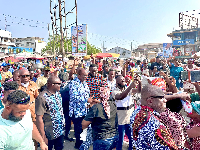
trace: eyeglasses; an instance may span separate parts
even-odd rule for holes
[[[30,75],[21,75],[22,78],[30,77]]]

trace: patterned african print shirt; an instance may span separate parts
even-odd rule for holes
[[[72,117],[74,113],[75,118],[86,116],[87,110],[87,102],[89,97],[90,91],[90,90],[86,82],[82,82],[76,77],[74,80],[73,79],[69,85],[70,102],[69,103],[69,116]]]
[[[87,83],[89,87],[90,91],[90,97],[93,97],[94,95],[94,99],[98,99],[99,97],[99,91],[100,87],[105,86],[107,87],[107,82],[104,80],[102,75],[98,74],[94,77],[93,77],[89,74],[86,80]]]
[[[46,89],[42,92],[41,92],[39,96],[37,97],[35,107],[35,111],[37,115],[43,115],[43,119],[45,128],[45,133],[48,139],[51,140],[55,139],[63,135],[64,131],[65,120],[64,117],[62,103],[62,98],[60,93],[58,92],[54,93],[56,94],[51,93],[48,89]]]
[[[139,106],[133,113],[131,117],[131,121],[130,126],[132,130],[131,135],[131,136],[133,140],[133,149],[142,150],[163,150],[178,149],[177,145],[176,145],[174,140],[168,127],[164,124],[162,122],[158,117],[159,115],[159,113],[150,108],[146,106]]]

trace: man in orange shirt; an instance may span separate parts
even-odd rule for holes
[[[19,90],[21,90],[27,93],[30,97],[30,103],[31,103],[29,108],[31,112],[32,121],[36,124],[35,106],[35,100],[39,94],[38,90],[37,85],[34,81],[30,81],[30,73],[27,69],[23,69],[18,73],[20,73],[20,77],[21,83],[19,86]],[[37,141],[33,140],[34,142],[35,150],[37,150]]]
[[[30,72],[28,70],[24,69],[22,69],[21,71],[20,69],[20,74],[21,84],[19,86],[19,90],[21,90],[25,92],[29,95],[30,95],[30,103],[31,103],[30,108],[32,119],[34,123],[36,121],[35,108],[35,100],[39,94],[38,90],[37,85],[34,81],[30,81]]]

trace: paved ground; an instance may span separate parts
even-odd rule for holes
[[[75,142],[70,142],[66,140],[64,142],[64,150],[78,150],[74,148],[75,144]],[[75,140],[74,133],[73,125],[72,124],[72,129],[70,131],[70,137],[74,138]],[[123,146],[123,150],[128,150],[128,143],[124,143]],[[93,150],[92,144],[89,150]],[[39,147],[38,150],[41,150]]]

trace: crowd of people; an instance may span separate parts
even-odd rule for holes
[[[98,59],[92,56],[89,62],[80,61],[75,57],[71,66],[66,62],[48,63],[44,62],[44,66],[42,69],[34,68],[33,63],[26,64],[22,63],[18,64],[3,62],[0,69],[1,90],[0,113],[0,149],[5,150],[37,150],[39,146],[43,150],[56,150],[69,149],[64,144],[64,140],[75,141],[74,149],[87,150],[91,147],[95,150],[122,150],[125,142],[128,143],[129,150],[135,149],[140,150],[200,150],[200,85],[198,80],[192,81],[188,72],[200,70],[200,62],[197,58],[192,59],[178,60],[174,57],[166,58],[157,57],[148,61],[148,59],[141,60],[123,59]],[[73,122],[75,139],[70,136],[70,131]],[[183,72],[187,72],[185,77],[183,77]]]

